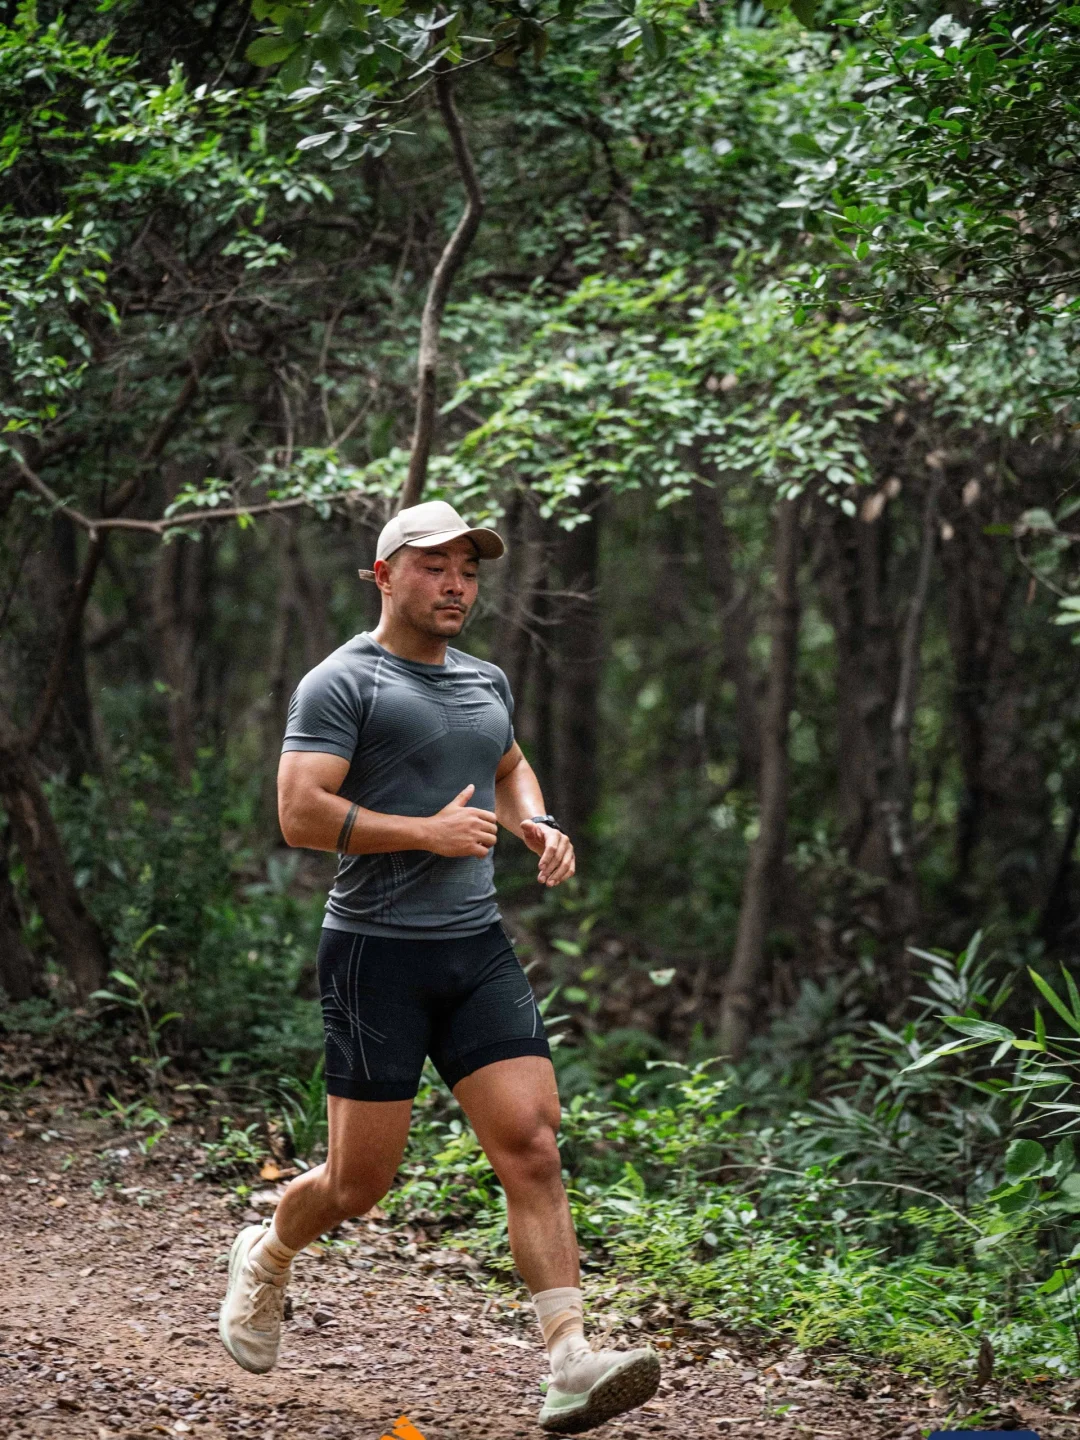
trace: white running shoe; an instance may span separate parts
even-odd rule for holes
[[[251,1225],[241,1231],[234,1242],[230,1254],[227,1292],[221,1306],[219,1318],[219,1335],[226,1349],[240,1366],[253,1373],[265,1373],[274,1366],[278,1354],[288,1271],[277,1276],[250,1258],[250,1251],[266,1232],[264,1225]]]
[[[537,1422],[543,1430],[560,1434],[577,1434],[600,1425],[612,1418],[643,1404],[655,1394],[660,1382],[659,1358],[653,1349],[647,1347],[626,1351],[579,1351],[571,1355],[557,1377],[550,1381]]]

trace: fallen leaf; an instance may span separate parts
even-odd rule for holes
[[[282,1176],[282,1169],[272,1160],[266,1160],[260,1168],[260,1178],[267,1181],[272,1181],[279,1180]]]
[[[88,1266],[79,1271],[79,1278],[88,1278],[94,1274],[95,1266]]]
[[[61,1196],[58,1196],[49,1202],[48,1202],[51,1207],[59,1209],[65,1207],[68,1203],[65,1197]]]

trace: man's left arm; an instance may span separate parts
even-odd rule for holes
[[[575,874],[575,858],[573,846],[566,835],[545,825],[533,823],[530,817],[546,813],[543,796],[534,771],[515,740],[503,756],[496,772],[495,799],[496,816],[500,824],[523,840],[532,851],[540,856],[538,882],[549,887],[555,886]]]

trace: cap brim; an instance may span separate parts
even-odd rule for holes
[[[469,538],[473,540],[481,557],[487,559],[499,558],[505,554],[506,548],[501,536],[493,530],[485,528],[473,528],[473,529],[438,532],[405,543],[412,548],[429,549],[459,538]]]

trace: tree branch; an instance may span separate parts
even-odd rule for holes
[[[466,207],[437,264],[429,286],[421,321],[418,361],[418,389],[414,429],[408,473],[401,492],[399,509],[418,503],[423,493],[434,434],[438,351],[442,317],[450,286],[478,230],[484,207],[484,202],[471,155],[454,102],[449,67],[441,63],[435,77],[436,94],[445,125],[451,140],[456,164],[466,192]]]
[[[13,451],[17,464],[29,486],[52,506],[54,510],[67,516],[90,534],[92,544],[102,531],[123,530],[153,534],[159,537],[172,530],[200,524],[293,510],[310,504],[305,496],[247,506],[225,507],[185,512],[172,517],[155,520],[141,520],[125,518],[93,518],[62,502],[56,494],[27,464],[24,459]]]

